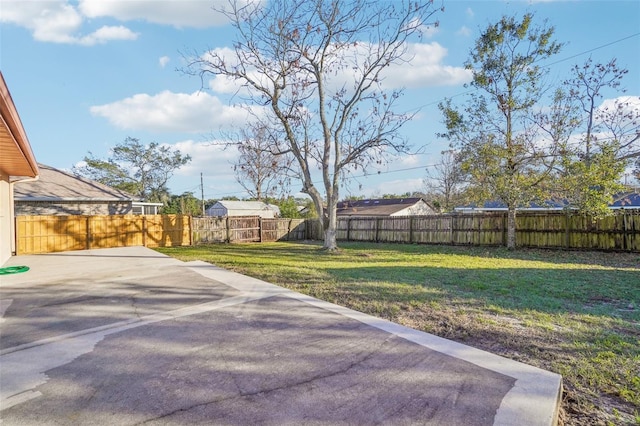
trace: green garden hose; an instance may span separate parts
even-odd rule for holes
[[[25,272],[31,269],[27,266],[11,266],[13,267],[8,267],[0,268],[0,275],[5,275],[19,273]]]

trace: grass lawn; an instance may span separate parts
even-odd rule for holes
[[[461,247],[359,243],[342,243],[339,253],[327,253],[316,243],[263,243],[164,248],[157,250],[182,260],[203,260],[231,270],[255,277],[325,300],[555,372],[563,375],[565,390],[561,420],[570,425],[601,424],[640,424],[640,254],[533,250],[508,251],[503,248]]]

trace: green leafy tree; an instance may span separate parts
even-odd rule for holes
[[[507,239],[507,248],[515,248],[515,221],[517,208],[544,197],[542,185],[554,166],[548,161],[554,157],[555,143],[540,144],[540,126],[531,119],[531,112],[543,99],[545,88],[542,83],[546,71],[540,64],[560,51],[561,45],[553,40],[554,28],[546,25],[533,26],[533,14],[525,14],[520,21],[513,17],[503,17],[499,22],[489,25],[481,34],[471,51],[466,67],[472,71],[473,78],[470,84],[473,89],[463,110],[458,110],[449,99],[439,105],[444,117],[447,132],[441,135],[449,140],[453,149],[459,151],[463,170],[469,177],[469,188],[479,201],[493,199],[502,201],[508,208]]]
[[[617,66],[615,59],[605,63],[594,63],[590,57],[582,66],[575,65],[572,69],[572,77],[564,83],[567,99],[574,104],[573,111],[566,116],[574,117],[564,122],[576,136],[563,142],[556,182],[560,196],[567,200],[571,208],[576,208],[582,213],[595,218],[611,214],[611,210],[607,207],[613,200],[613,196],[624,189],[621,179],[632,158],[640,155],[638,140],[640,136],[640,128],[638,124],[640,113],[637,109],[631,108],[627,98],[616,98],[608,108],[600,105],[605,92],[625,92],[621,87],[622,80],[627,71]]]
[[[280,217],[285,218],[300,218],[301,216],[299,212],[298,205],[294,197],[290,196],[273,203],[279,206],[280,212]]]
[[[89,178],[121,190],[126,191],[148,202],[165,202],[168,198],[168,191],[166,184],[176,170],[188,163],[192,158],[188,155],[183,155],[178,151],[154,142],[146,145],[135,138],[127,137],[124,142],[117,145],[112,149],[111,156],[105,160],[94,157],[91,152],[83,158],[84,165],[74,167],[73,172],[77,175]]]
[[[165,206],[161,209],[163,214],[181,214],[195,216],[202,216],[202,201],[194,196],[193,192],[186,192],[181,195],[171,195]]]
[[[288,152],[295,160],[298,177],[302,183],[302,190],[311,197],[323,223],[325,250],[337,249],[336,233],[337,219],[336,210],[342,179],[352,170],[367,170],[370,165],[384,161],[389,153],[407,151],[408,143],[398,131],[412,116],[397,112],[397,100],[403,91],[386,89],[381,84],[384,72],[389,66],[407,61],[407,42],[417,35],[437,11],[432,2],[414,1],[342,0],[281,0],[261,1],[231,0],[228,7],[222,10],[236,30],[233,51],[218,49],[193,54],[186,71],[204,78],[208,75],[236,80],[248,93],[247,97],[254,106],[266,107],[254,116],[279,135],[276,140],[278,153]],[[316,169],[320,172],[323,188],[316,187]]]

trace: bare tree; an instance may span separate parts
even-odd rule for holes
[[[202,80],[209,75],[224,79],[231,79],[241,84],[252,104],[267,107],[254,113],[264,124],[278,130],[283,136],[279,141],[278,152],[290,152],[295,159],[303,191],[310,195],[323,221],[326,250],[336,249],[336,212],[340,183],[346,173],[355,169],[366,170],[370,164],[384,161],[388,153],[407,151],[407,141],[399,135],[399,130],[412,116],[395,112],[396,102],[403,90],[389,90],[383,86],[384,72],[389,66],[407,61],[407,42],[417,36],[437,11],[432,2],[360,0],[280,0],[262,1],[230,0],[228,7],[218,10],[227,16],[237,33],[233,49],[214,49],[194,54],[186,71],[200,76]],[[324,195],[314,181],[314,170],[318,171],[323,184]]]
[[[269,129],[262,126],[258,127],[251,126],[241,131],[241,139],[236,145],[240,154],[234,166],[237,181],[246,189],[250,196],[261,202],[264,198],[274,197],[286,193],[290,179],[288,172],[291,162],[291,156],[273,150],[279,145],[276,140],[272,139]]]
[[[426,193],[430,194],[438,204],[441,211],[451,211],[463,198],[463,194],[465,183],[465,173],[462,171],[460,154],[453,150],[446,150],[441,153],[440,162],[434,165],[432,170],[427,169],[428,176],[425,180]]]
[[[590,57],[583,65],[575,65],[572,69],[572,77],[565,82],[565,86],[569,88],[569,95],[579,106],[582,116],[580,123],[584,135],[578,148],[581,152],[582,161],[589,165],[593,153],[601,150],[603,146],[614,151],[616,160],[625,161],[634,158],[640,157],[640,98],[624,96],[618,98],[604,105],[599,105],[605,94],[605,90],[614,90],[622,94],[627,91],[621,87],[622,81],[628,70],[618,67],[615,58],[606,63],[594,63]]]

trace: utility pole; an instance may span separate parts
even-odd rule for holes
[[[200,175],[201,179],[201,197],[202,213],[203,218],[205,215],[205,210],[204,191],[203,180],[203,176],[202,171]]]

